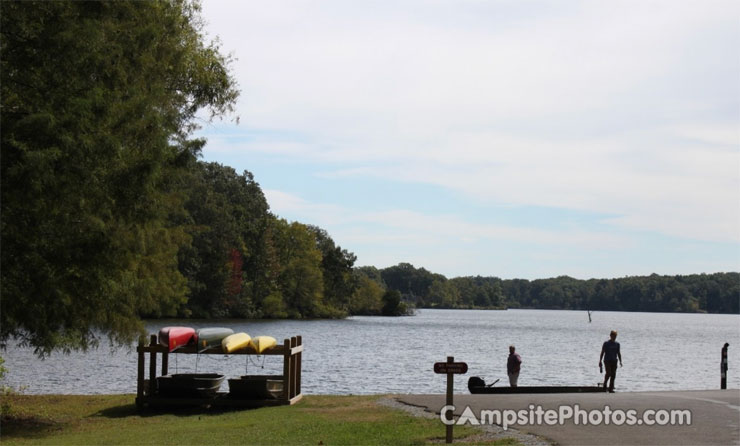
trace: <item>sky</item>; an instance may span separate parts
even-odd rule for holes
[[[582,279],[657,274],[689,274],[740,271],[740,2],[708,0],[569,1],[485,0],[300,1],[204,0],[202,14],[208,39],[219,37],[221,52],[233,56],[231,70],[241,92],[233,118],[205,123],[197,135],[208,139],[202,158],[253,173],[276,216],[325,228],[337,244],[358,256],[355,266],[388,267],[403,262],[451,277],[475,275],[531,279],[566,275]]]

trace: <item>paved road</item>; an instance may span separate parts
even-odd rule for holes
[[[511,426],[520,431],[541,436],[562,445],[740,445],[740,389],[725,390],[633,392],[624,393],[484,395],[454,395],[455,416],[460,416],[468,406],[470,414],[480,421],[481,411],[500,411],[503,417],[505,410],[524,410],[527,418],[532,411],[533,425],[528,420],[521,424],[515,423]],[[544,422],[545,416],[541,415],[542,423],[536,423],[537,407],[541,406],[543,411],[554,410],[563,410],[565,415],[570,409],[558,409],[567,405],[575,410],[575,404],[588,415],[596,421],[599,416],[589,411],[598,411],[603,415],[606,405],[612,412],[636,410],[637,419],[641,419],[647,410],[689,410],[691,414],[691,424],[658,426],[643,423],[639,425],[591,424],[575,423],[573,417],[562,424],[549,425]],[[407,395],[398,397],[399,402],[423,407],[438,414],[445,404],[445,395]],[[661,419],[651,414],[649,420]]]

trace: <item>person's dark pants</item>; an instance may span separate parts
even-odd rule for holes
[[[608,389],[609,393],[614,391],[614,381],[616,376],[618,361],[604,361],[605,369],[606,373],[604,382],[603,386],[606,391],[607,387],[607,382],[610,381]]]

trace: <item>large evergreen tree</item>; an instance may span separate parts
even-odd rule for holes
[[[101,333],[120,343],[132,340],[141,330],[140,314],[173,315],[186,298],[186,282],[177,269],[177,252],[189,239],[184,230],[171,223],[183,209],[183,198],[175,190],[180,169],[191,161],[204,142],[191,139],[196,113],[207,108],[213,117],[230,111],[238,92],[227,70],[228,62],[216,45],[204,41],[197,3],[185,0],[168,1],[0,2],[0,44],[2,156],[2,227],[0,340],[18,339],[44,353],[56,348],[86,348]]]

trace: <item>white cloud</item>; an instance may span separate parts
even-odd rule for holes
[[[494,147],[502,140],[501,149],[485,151],[486,141],[478,141],[475,149],[462,150],[459,156],[447,162],[443,160],[413,161],[413,168],[403,162],[393,166],[352,168],[324,174],[346,177],[371,176],[382,179],[440,185],[486,201],[551,207],[555,206],[617,216],[608,223],[641,230],[655,231],[674,236],[714,241],[740,241],[740,152],[706,146],[683,146],[679,144],[651,147],[643,151],[641,143],[636,143],[633,154],[627,151],[631,160],[625,160],[618,141],[594,141],[569,144],[540,141],[514,141],[492,135],[489,144]],[[631,140],[623,143],[631,149]],[[451,147],[448,153],[456,153]]]
[[[323,176],[350,176],[444,186],[481,201],[574,209],[615,216],[605,224],[698,240],[740,242],[740,85],[738,2],[667,1],[610,2],[292,2],[206,2],[203,8],[214,32],[240,60],[234,68],[243,91],[239,109],[246,135],[255,128],[272,132],[245,140],[210,140],[209,149],[269,153],[320,163]],[[425,225],[432,234],[449,234],[461,226],[473,237],[505,237],[549,243],[564,235],[511,228],[470,226],[463,220],[412,213],[403,220]],[[395,215],[355,213],[325,205],[315,205],[270,191],[273,208],[294,210],[322,222],[376,222],[392,228]]]

